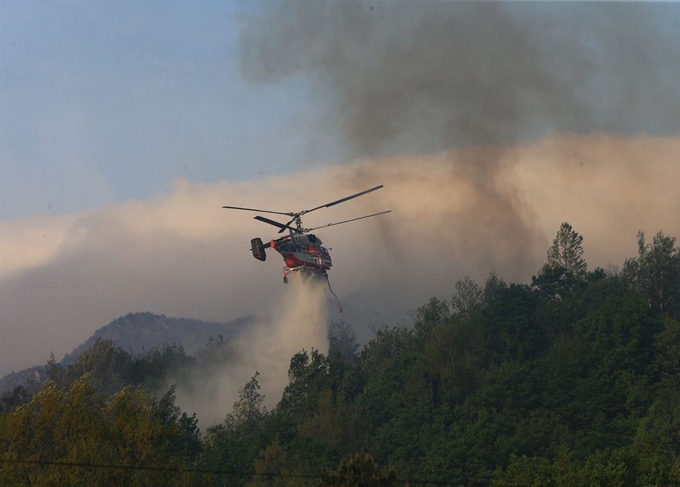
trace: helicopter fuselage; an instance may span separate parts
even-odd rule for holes
[[[295,234],[284,239],[274,240],[270,242],[270,247],[277,251],[283,258],[287,268],[291,271],[306,268],[318,273],[324,273],[332,267],[332,260],[328,249],[322,246],[321,240],[313,234]]]

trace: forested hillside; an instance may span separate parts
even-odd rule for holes
[[[242,317],[225,323],[217,322],[208,322],[184,318],[176,318],[145,312],[140,313],[130,313],[114,320],[107,325],[99,329],[88,339],[66,356],[65,361],[68,365],[85,350],[90,347],[98,340],[113,340],[119,348],[137,353],[167,344],[181,344],[187,354],[193,354],[205,345],[210,337],[216,337],[220,335],[229,340],[236,338],[247,326],[252,325],[255,320],[251,317]]]
[[[235,340],[248,326],[252,326],[255,321],[254,317],[248,316],[222,323],[170,317],[146,312],[138,312],[125,315],[96,330],[95,333],[65,356],[60,362],[61,365],[67,366],[73,363],[82,353],[90,348],[98,341],[112,341],[115,346],[133,354],[180,343],[186,354],[193,355],[207,343],[210,338],[221,337],[225,340]],[[18,385],[30,388],[40,387],[45,378],[45,369],[41,366],[36,366],[12,373],[0,379],[0,393]]]
[[[229,343],[215,340],[193,357],[176,345],[135,355],[100,340],[66,369],[53,361],[46,366],[50,380],[35,394],[19,388],[0,398],[0,485],[245,485],[454,485],[579,486],[680,485],[680,253],[674,238],[659,233],[649,242],[638,233],[639,254],[616,268],[590,270],[582,257],[582,237],[564,223],[548,252],[547,262],[528,284],[507,283],[493,272],[482,285],[465,277],[441,293],[453,296],[445,300],[434,298],[420,307],[413,328],[384,328],[360,351],[347,324],[333,326],[329,356],[305,350],[291,358],[288,387],[274,410],[264,409],[257,374],[242,389],[239,400],[222,423],[199,432],[195,420],[175,407],[173,389],[157,396],[150,393],[189,369],[228,366],[231,356]]]

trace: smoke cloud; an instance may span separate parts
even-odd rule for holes
[[[50,261],[55,255],[66,243],[70,228],[75,218],[68,215],[62,215],[55,217],[37,216],[15,221],[0,221],[0,235],[2,239],[2,246],[0,254],[0,273],[4,277],[29,268],[37,267]]]
[[[272,252],[264,264],[251,258],[248,241],[257,235],[266,240],[277,235],[275,229],[253,219],[250,213],[220,209],[224,204],[287,211],[311,208],[381,183],[385,188],[352,201],[306,215],[305,226],[317,226],[392,208],[393,213],[315,232],[332,251],[333,265],[329,277],[346,310],[341,317],[358,328],[367,323],[394,324],[393,319],[435,297],[448,298],[457,279],[467,275],[481,282],[492,269],[507,280],[528,282],[546,260],[546,251],[563,220],[584,236],[585,257],[591,268],[637,255],[635,235],[638,230],[680,236],[679,158],[680,137],[622,136],[561,134],[532,143],[460,149],[433,155],[389,157],[302,171],[296,174],[235,183],[192,184],[178,179],[173,190],[148,201],[133,201],[70,217],[68,226],[46,218],[42,231],[35,219],[18,220],[3,226],[0,243],[24,241],[27,255],[41,254],[40,260],[17,255],[12,264],[0,269],[0,375],[46,361],[52,351],[58,359],[108,322],[127,313],[145,311],[221,322],[252,313],[278,314],[293,288],[281,284],[281,260]],[[464,162],[484,157],[497,157],[497,172],[482,186]],[[54,227],[61,243],[56,247],[48,242]]]
[[[666,3],[648,4],[621,2],[580,3],[492,2],[423,2],[361,1],[325,2],[287,0],[265,3],[262,10],[244,19],[241,35],[243,73],[254,83],[275,83],[287,76],[304,75],[327,107],[326,124],[321,129],[326,137],[339,131],[342,143],[350,148],[352,157],[373,157],[390,153],[431,153],[463,146],[499,144],[542,137],[552,131],[581,133],[603,131],[632,135],[642,132],[663,135],[680,133],[680,101],[676,95],[676,80],[680,78],[680,52],[677,35],[678,6]],[[481,174],[496,164],[493,158],[473,162]]]
[[[443,229],[453,221],[463,232],[444,237],[459,242],[460,258],[473,249],[485,266],[503,267],[514,261],[517,267],[506,271],[515,275],[535,256],[525,248],[536,248],[545,236],[535,223],[522,191],[510,177],[517,144],[542,140],[554,133],[676,136],[680,131],[680,100],[676,88],[680,73],[680,47],[677,34],[678,5],[617,2],[586,3],[391,1],[361,1],[325,2],[286,0],[266,3],[261,10],[244,18],[241,34],[242,72],[253,83],[271,84],[295,75],[306,81],[326,109],[324,116],[309,129],[310,153],[320,155],[334,137],[350,159],[410,155],[401,166],[397,157],[391,176],[405,175],[403,164],[416,166],[420,171],[407,173],[413,185],[429,180],[430,164],[419,156],[437,154],[439,177],[451,194],[424,207],[420,199],[412,203]],[[401,245],[398,217],[378,224],[392,252],[412,259]],[[357,167],[353,189],[359,190],[367,177],[366,166]],[[479,243],[499,236],[493,249]],[[570,167],[551,166],[551,171],[571,171]],[[465,272],[476,272],[472,264]]]
[[[236,341],[231,348],[234,355],[232,359],[212,370],[201,370],[178,378],[177,401],[184,411],[197,414],[202,426],[219,423],[231,409],[232,405],[239,399],[238,394],[241,388],[258,371],[258,381],[261,387],[260,393],[265,396],[265,407],[272,408],[277,404],[288,382],[288,369],[292,356],[302,350],[309,352],[316,349],[325,355],[328,351],[328,330],[329,318],[327,305],[325,280],[313,276],[294,273],[289,278],[289,286],[280,297],[280,303],[263,299],[262,305],[267,308],[267,313],[260,315],[261,322]]]

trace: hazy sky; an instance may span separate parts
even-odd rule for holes
[[[106,323],[127,312],[144,311],[221,321],[269,308],[285,297],[278,258],[259,264],[247,252],[250,237],[270,238],[272,231],[248,214],[221,210],[223,203],[288,211],[312,207],[382,182],[385,189],[304,221],[312,226],[390,208],[392,215],[318,233],[333,250],[331,278],[350,315],[365,322],[382,319],[388,311],[418,306],[434,293],[446,298],[456,280],[467,274],[481,281],[493,269],[508,280],[528,281],[545,259],[545,252],[561,222],[568,221],[582,234],[591,268],[634,255],[636,230],[680,236],[680,95],[680,3],[301,2],[30,2],[1,0],[0,5],[0,374],[47,360],[50,351],[61,357]]]
[[[679,133],[677,84],[680,77],[680,4],[536,3],[485,4],[442,2],[282,2],[24,1],[2,0],[0,7],[0,219],[77,212],[131,199],[145,199],[168,188],[177,176],[193,181],[241,180],[364,155],[445,150],[455,145],[539,136],[551,130],[648,132],[657,135]]]
[[[274,86],[253,88],[241,78],[239,63],[239,7],[232,2],[32,1],[0,1],[0,218],[15,218],[38,214],[58,214],[79,211],[133,198],[146,198],[169,188],[172,179],[183,176],[193,181],[213,181],[223,179],[245,179],[264,174],[289,172],[300,162],[305,139],[301,126],[314,116],[304,80],[292,78]]]

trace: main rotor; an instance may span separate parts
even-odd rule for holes
[[[286,215],[292,219],[284,224],[259,215],[254,217],[256,220],[264,222],[279,228],[279,234],[288,229],[293,232],[301,234],[320,228],[346,223],[391,212],[391,210],[384,211],[352,219],[312,228],[304,228],[301,217],[309,213],[323,208],[327,208],[347,201],[380,189],[385,186],[380,185],[361,192],[309,209],[296,212],[283,212],[242,207],[232,206],[223,206],[222,208],[273,214]]]

